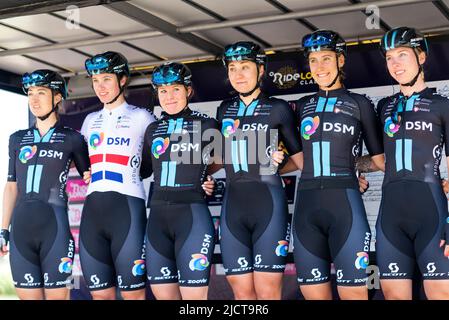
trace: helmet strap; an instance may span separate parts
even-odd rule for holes
[[[259,74],[260,76],[259,69],[259,65],[257,65],[257,82],[254,88],[251,90],[245,93],[240,93],[241,96],[246,97],[250,96],[251,95],[259,88],[260,88],[260,83]]]
[[[45,121],[51,114],[57,110],[57,106],[55,106],[54,99],[54,94],[53,90],[51,90],[52,94],[52,107],[51,111],[49,111],[46,115],[38,117],[41,121]]]
[[[337,70],[337,74],[333,81],[328,85],[327,84],[326,88],[331,88],[337,81],[341,74],[340,68],[339,67],[338,58],[338,54],[336,54],[336,62]]]
[[[422,66],[419,62],[419,58],[416,52],[416,49],[413,49],[414,54],[418,65],[419,67],[418,71],[414,78],[409,82],[404,84],[399,84],[402,86],[407,86],[412,87],[416,82],[419,76],[423,70]]]
[[[124,90],[124,86],[121,86],[120,82],[120,78],[119,80],[117,73],[116,76],[118,81],[119,93],[110,101],[105,104],[111,104],[115,102],[120,96],[123,92]]]

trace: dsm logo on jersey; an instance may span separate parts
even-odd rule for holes
[[[116,137],[108,137],[107,140],[107,145],[120,145],[120,146],[124,145],[129,146],[130,142],[130,138]]]

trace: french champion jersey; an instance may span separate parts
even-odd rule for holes
[[[399,93],[379,101],[377,110],[382,124],[386,163],[384,185],[402,179],[415,180],[440,184],[440,173],[439,168],[444,146],[447,156],[449,144],[449,99],[434,92],[432,88],[427,88],[422,91],[406,97]]]
[[[91,165],[91,182],[89,185],[87,194],[97,191],[101,192],[114,191],[123,194],[145,199],[145,193],[142,181],[140,175],[140,171],[144,134],[146,129],[149,124],[154,121],[153,115],[144,109],[124,103],[112,110],[105,108],[99,111],[91,113],[84,120],[81,132],[87,140]]]
[[[57,122],[45,135],[41,136],[38,129],[35,126],[25,130],[19,130],[10,136],[9,145],[9,160],[8,181],[16,181],[18,188],[18,195],[19,201],[25,199],[38,199],[50,203],[61,205],[66,205],[67,197],[65,190],[68,172],[72,161],[73,160],[80,175],[89,170],[89,161],[87,147],[82,135],[70,128],[62,126]]]

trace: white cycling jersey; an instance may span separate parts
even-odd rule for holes
[[[91,182],[88,188],[87,195],[96,191],[103,192],[110,191],[114,191],[124,194],[145,199],[145,192],[140,176],[140,168],[141,164],[144,135],[146,129],[149,124],[155,120],[152,114],[146,110],[135,106],[125,103],[111,110],[104,108],[99,111],[91,113],[84,120],[81,131],[87,141],[91,165]]]

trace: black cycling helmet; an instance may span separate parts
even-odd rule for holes
[[[429,50],[425,37],[420,32],[413,28],[405,27],[399,27],[386,32],[382,38],[380,43],[382,52],[385,55],[387,51],[399,47],[421,48],[427,55]]]
[[[233,44],[226,46],[223,54],[222,59],[224,65],[226,68],[229,62],[236,61],[250,61],[254,62],[258,65],[263,65],[265,71],[266,69],[267,58],[263,49],[257,44],[253,42],[249,41],[240,41]],[[257,68],[257,79],[259,79],[256,84],[254,88],[248,92],[239,94],[245,97],[249,96],[260,87],[259,68]]]
[[[158,66],[153,70],[152,77],[152,84],[155,89],[160,86],[176,84],[180,84],[187,87],[192,85],[192,74],[189,68],[185,65],[181,63],[171,62],[167,62]]]
[[[380,44],[381,50],[384,56],[386,56],[387,51],[399,47],[408,47],[414,49],[420,49],[428,55],[429,51],[428,45],[426,40],[423,34],[413,28],[407,27],[399,27],[386,32],[382,38]],[[413,50],[419,69],[415,77],[409,82],[401,85],[406,86],[413,86],[416,82],[419,76],[423,70],[422,64],[419,62],[419,58],[416,50]]]
[[[266,59],[267,61],[266,55],[264,51],[258,44],[248,41],[240,41],[233,44],[226,46],[222,58],[222,60],[225,66],[232,61],[238,61],[247,60],[252,61],[260,65],[266,65]]]
[[[341,54],[346,57],[347,55],[346,47],[346,43],[344,39],[336,32],[329,30],[318,30],[306,35],[302,38],[302,42],[303,52],[307,59],[311,52],[322,51],[331,51],[336,52],[337,56]],[[336,76],[330,84],[325,87],[331,88],[336,82],[342,74],[339,63],[337,58],[336,63],[337,69],[338,71]]]
[[[51,70],[45,69],[34,70],[31,74],[26,72],[22,77],[22,87],[23,91],[27,94],[30,87],[36,86],[40,86],[50,88],[52,93],[52,108],[50,112],[43,116],[37,117],[42,121],[46,120],[51,114],[57,110],[57,104],[55,107],[54,98],[55,93],[60,93],[63,99],[67,99],[67,88],[66,83],[63,77],[59,74]]]
[[[345,57],[347,54],[346,47],[346,43],[344,39],[336,32],[329,30],[318,30],[306,35],[302,39],[302,45],[306,59],[310,53],[310,52],[326,50],[334,51],[338,54],[343,54]]]
[[[130,72],[128,62],[126,58],[122,54],[112,51],[108,51],[94,56],[92,58],[86,59],[85,63],[85,67],[87,72],[90,76],[97,74],[110,73],[116,74],[118,81],[118,85],[120,90],[116,97],[110,101],[105,104],[111,104],[115,102],[123,92],[126,85],[121,87],[120,80],[124,75],[129,79]]]
[[[60,93],[63,99],[67,99],[67,90],[66,83],[64,79],[61,75],[54,71],[46,69],[40,69],[32,72],[23,74],[22,79],[22,87],[23,91],[27,94],[30,87],[35,86],[41,86],[49,88],[55,92]]]
[[[93,56],[93,57],[85,60],[85,66],[87,73],[91,76],[94,74],[110,73],[114,73],[118,75],[118,76],[125,75],[129,77],[130,73],[128,62],[126,58],[122,54],[115,52],[111,51],[107,51],[107,52]]]

